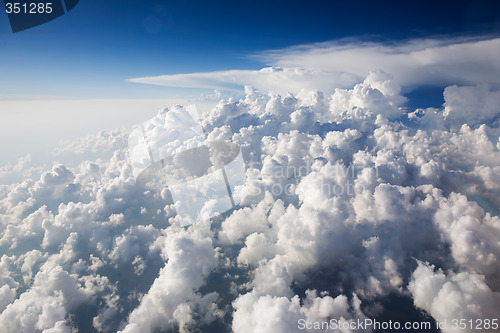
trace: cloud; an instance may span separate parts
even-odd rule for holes
[[[0,260],[0,319],[7,331],[58,331],[94,329],[105,332],[149,332],[158,330],[243,332],[252,331],[300,332],[299,321],[316,322],[386,317],[391,313],[387,301],[402,307],[411,320],[454,318],[487,318],[498,304],[500,175],[498,168],[500,133],[494,106],[497,96],[496,88],[479,86],[453,86],[445,90],[445,104],[442,108],[407,110],[398,79],[382,70],[374,70],[349,88],[336,87],[331,93],[304,90],[298,95],[266,93],[247,87],[244,98],[224,99],[199,117],[207,138],[232,141],[240,146],[246,163],[247,182],[237,190],[246,196],[239,206],[214,219],[181,228],[168,188],[144,189],[135,182],[124,131],[104,132],[78,140],[66,147],[84,152],[96,150],[109,153],[104,157],[86,160],[75,166],[55,163],[40,173],[27,174],[23,181],[0,186],[0,248],[3,254]],[[30,167],[21,159],[15,170]]]
[[[50,329],[60,328],[64,328],[67,313],[85,300],[86,296],[78,286],[73,278],[59,266],[47,262],[40,270],[35,277],[32,287],[11,304],[6,307],[4,311],[0,314],[0,324],[3,330],[7,332],[17,332],[21,331],[30,332],[42,331]],[[25,310],[30,308],[30,312]]]
[[[486,332],[494,332],[499,329],[490,325],[491,319],[496,318],[500,304],[500,293],[492,291],[485,282],[483,276],[473,273],[465,272],[445,274],[441,269],[435,270],[434,266],[419,261],[417,269],[413,273],[412,280],[409,285],[409,289],[413,294],[415,305],[428,311],[439,322],[448,324],[442,328],[443,333],[456,332],[476,332],[479,326]],[[455,322],[457,318],[466,319],[467,324],[461,327],[461,321]],[[488,323],[483,328],[483,322]]]
[[[259,297],[249,294],[240,297],[234,302],[235,311],[232,329],[236,333],[258,333],[271,332],[283,333],[302,332],[308,327],[316,327],[316,332],[318,327],[322,327],[321,332],[331,331],[336,332],[352,332],[349,328],[344,329],[341,327],[348,327],[352,322],[363,321],[366,317],[360,309],[360,301],[356,296],[350,305],[346,296],[338,296],[334,298],[327,296],[318,296],[316,291],[308,290],[302,306],[298,295],[290,299],[283,297],[272,297],[268,295]],[[339,318],[343,321],[335,322],[330,326],[330,318]],[[360,329],[359,332],[371,332],[371,329]]]
[[[404,86],[429,85],[462,84],[485,83],[499,85],[498,75],[500,68],[495,56],[500,47],[500,38],[438,38],[416,39],[386,44],[382,43],[353,41],[345,40],[298,46],[281,50],[264,52],[260,57],[267,62],[278,66],[308,68],[314,70],[329,70],[340,73],[344,72],[361,77],[365,77],[369,71],[378,68],[393,74],[397,82]]]
[[[292,92],[296,93],[303,89],[323,89],[327,90],[333,86],[339,86],[343,87],[352,85],[359,78],[349,74],[341,74],[334,72],[319,70],[310,70],[301,68],[266,67],[260,70],[233,70],[202,73],[193,73],[166,75],[128,79],[128,81],[138,83],[175,87],[219,89],[237,91],[241,91],[245,85],[251,86],[263,91],[270,91],[283,93]]]
[[[500,250],[497,245],[497,241],[500,236],[500,219],[496,216],[487,215],[483,217],[483,211],[476,203],[467,201],[465,196],[457,194],[451,194],[447,202],[442,202],[440,209],[435,214],[435,221],[447,243],[451,246],[451,252],[457,264],[470,268],[475,272],[483,274],[492,288],[500,289]]]
[[[102,131],[95,135],[89,135],[83,138],[80,138],[76,140],[66,140],[66,142],[62,142],[53,152],[56,156],[66,153],[78,154],[114,151],[123,145],[126,141],[128,137],[128,133],[125,131],[116,129],[112,131]]]
[[[473,125],[485,123],[500,122],[500,91],[492,91],[491,88],[484,84],[478,86],[464,86],[460,87],[456,86],[447,87],[444,91],[445,106],[444,113],[445,118],[450,121],[466,123]]]
[[[127,80],[132,82],[177,87],[203,88],[233,90],[242,90],[243,86],[249,85],[259,90],[285,94],[289,92],[296,94],[303,90],[319,90],[330,94],[336,88],[346,88],[362,81],[372,70],[380,69],[393,74],[397,82],[408,90],[422,85],[443,86],[454,84],[466,85],[489,84],[499,88],[500,66],[497,60],[497,55],[500,51],[500,39],[487,37],[479,38],[438,38],[416,39],[389,43],[375,42],[367,42],[351,39],[296,46],[279,50],[266,51],[253,57],[272,67],[266,67],[260,70],[233,70],[212,72],[176,74],[137,78]]]
[[[130,315],[127,326],[121,333],[137,330],[144,332],[171,329],[176,323],[182,332],[189,332],[189,326],[193,326],[192,312],[197,304],[203,304],[204,299],[195,292],[204,284],[204,279],[216,265],[215,252],[212,245],[212,241],[209,235],[203,234],[207,232],[205,225],[197,224],[191,228],[191,234],[182,229],[172,230],[166,239],[162,254],[169,260],[142,300],[140,305]],[[214,294],[207,297],[213,299]]]

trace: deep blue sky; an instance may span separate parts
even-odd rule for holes
[[[165,94],[165,88],[148,86],[125,82],[127,78],[156,75],[232,69],[260,69],[264,65],[247,57],[256,52],[307,43],[350,37],[387,41],[447,34],[469,35],[500,34],[500,2],[495,1],[342,1],[201,1],[82,0],[71,12],[48,23],[22,32],[12,33],[5,13],[0,13],[0,98],[34,96],[93,98],[125,98],[158,97]],[[179,94],[182,90],[169,89],[170,94]]]

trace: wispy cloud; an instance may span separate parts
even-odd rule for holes
[[[269,66],[259,70],[235,70],[165,75],[128,79],[133,82],[166,86],[238,90],[248,85],[261,90],[285,93],[289,91],[296,93],[303,89],[317,89],[330,93],[335,88],[345,88],[361,81],[372,69],[381,69],[392,74],[403,87],[409,89],[422,85],[431,85],[444,86],[452,84],[470,84],[485,83],[500,87],[500,63],[497,58],[500,53],[500,38],[430,38],[428,39],[415,39],[396,43],[366,42],[354,40],[345,40],[303,45],[277,50],[271,50],[252,56]]]
[[[313,70],[296,67],[292,68],[272,67],[267,67],[260,70],[235,70],[167,75],[163,75],[150,77],[134,78],[127,80],[132,82],[174,87],[199,88],[204,88],[230,90],[241,90],[245,86],[251,86],[263,91],[272,91],[286,93],[287,91],[296,92],[302,89],[320,89],[325,90],[333,85],[338,87],[349,86],[358,81],[360,77],[347,73],[338,73],[325,70]]]

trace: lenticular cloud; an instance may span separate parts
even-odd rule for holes
[[[246,166],[246,183],[236,189],[243,199],[239,206],[213,219],[182,228],[168,188],[144,189],[136,184],[129,158],[125,133],[101,134],[78,142],[78,152],[97,148],[113,149],[111,158],[81,162],[77,168],[56,164],[51,169],[15,184],[1,186],[0,326],[4,332],[68,332],[72,330],[108,332],[302,332],[306,331],[373,332],[376,326],[352,326],[365,321],[430,322],[435,333],[437,323],[447,322],[449,326],[440,326],[442,332],[475,332],[471,325],[457,331],[451,324],[456,318],[483,324],[484,331],[497,331],[492,323],[500,308],[500,157],[498,92],[486,86],[454,86],[444,89],[444,107],[408,110],[397,82],[387,73],[373,70],[365,80],[350,89],[337,89],[329,96],[317,91],[303,91],[298,95],[279,96],[246,88],[246,98],[222,100],[199,120],[210,141],[232,141],[240,146]],[[39,169],[23,170],[25,175],[36,175]]]

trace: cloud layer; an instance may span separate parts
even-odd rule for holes
[[[397,79],[378,69],[350,89],[336,88],[331,95],[314,90],[280,96],[246,87],[245,98],[222,100],[200,118],[209,140],[229,140],[241,146],[246,165],[247,183],[235,190],[243,199],[242,204],[220,217],[181,228],[168,189],[147,190],[136,185],[123,130],[88,137],[57,151],[84,153],[102,149],[114,151],[111,157],[82,162],[75,168],[56,163],[45,172],[29,171],[23,160],[2,170],[22,170],[26,176],[22,182],[0,186],[0,250],[0,326],[7,332],[68,332],[72,330],[129,333],[163,331],[198,332],[304,332],[299,323],[324,323],[333,319],[348,324],[331,331],[349,332],[350,323],[397,314],[398,320],[442,321],[457,318],[492,320],[500,303],[500,199],[500,157],[498,91],[488,86],[449,86],[444,92],[445,105],[441,108],[408,110]],[[401,311],[390,310],[389,298]],[[373,326],[359,331],[373,332]],[[455,332],[451,326],[442,332]],[[474,332],[470,327],[460,332]]]

